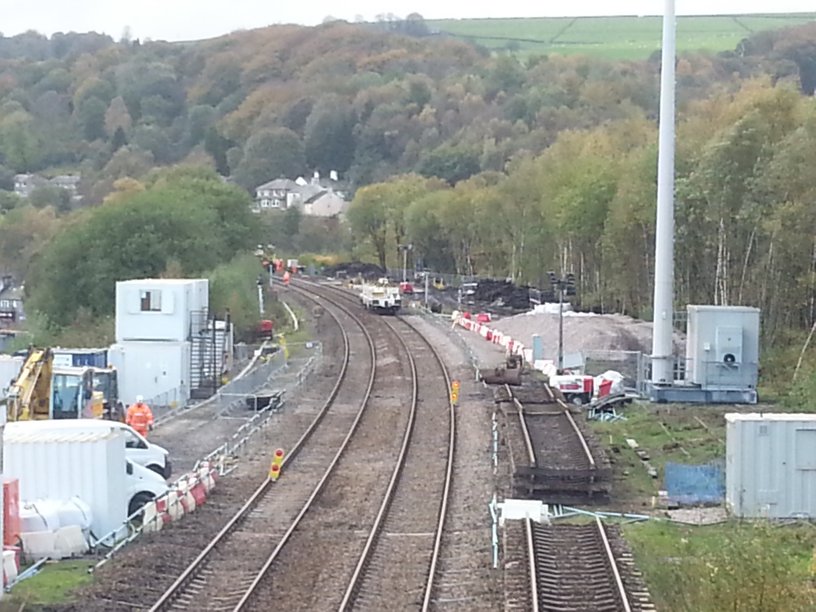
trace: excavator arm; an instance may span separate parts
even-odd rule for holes
[[[49,349],[39,349],[31,347],[20,373],[9,389],[7,401],[7,420],[12,421],[48,418],[51,395],[51,383],[53,367],[53,355]]]

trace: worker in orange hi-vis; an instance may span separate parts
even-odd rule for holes
[[[127,408],[126,419],[126,423],[144,437],[147,437],[148,431],[152,430],[154,422],[153,414],[149,406],[144,403],[143,396],[139,395],[136,398],[136,402]]]
[[[290,280],[290,274],[288,270],[284,273],[283,277],[283,281],[286,286],[289,286]]]

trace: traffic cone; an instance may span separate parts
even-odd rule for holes
[[[272,481],[276,481],[279,477],[281,468],[279,464],[273,463],[270,467],[269,473],[269,477]]]

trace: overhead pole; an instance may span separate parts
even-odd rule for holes
[[[658,385],[670,385],[673,381],[674,360],[673,355],[673,306],[674,238],[674,164],[675,142],[675,44],[676,24],[674,0],[664,0],[660,94],[658,178],[655,248],[655,270],[653,310],[652,383]]]

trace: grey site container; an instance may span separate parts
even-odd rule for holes
[[[816,518],[816,414],[730,413],[725,415],[726,423],[726,502],[733,515],[742,518]]]

